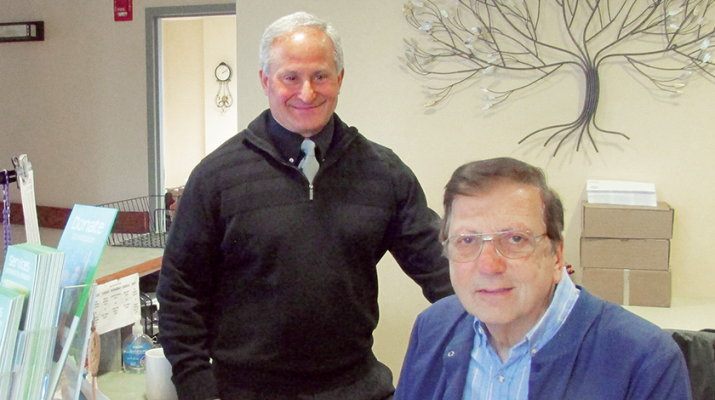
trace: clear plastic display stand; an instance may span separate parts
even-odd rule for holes
[[[84,377],[87,343],[91,330],[96,283],[90,287],[86,306],[74,327],[72,323],[86,285],[67,287],[62,289],[58,315],[58,323],[56,327],[40,331],[21,331],[18,335],[14,365],[11,374],[0,377],[0,385],[11,389],[6,397],[0,400],[77,400],[80,394],[81,382]],[[38,380],[43,383],[38,387],[28,384]],[[43,374],[42,378],[38,378],[36,374]],[[27,371],[33,371],[30,375]]]
[[[72,320],[76,313],[80,297],[85,287],[84,285],[66,288],[63,298],[58,327],[58,340],[62,338],[63,346],[55,346],[55,355],[60,354],[61,359],[53,359],[51,379],[48,383],[48,392],[53,394],[49,396],[44,396],[41,400],[77,400],[80,394],[82,382],[85,376],[88,342],[93,321],[94,307],[94,298],[97,284],[91,284],[89,296],[76,328],[72,328]]]

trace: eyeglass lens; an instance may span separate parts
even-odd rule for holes
[[[500,255],[512,259],[528,257],[535,251],[537,239],[542,235],[535,236],[529,232],[509,231],[504,232],[485,234],[466,234],[453,237],[447,240],[447,255],[449,259],[455,262],[468,262],[476,260],[479,256],[483,247],[484,241],[492,241]]]

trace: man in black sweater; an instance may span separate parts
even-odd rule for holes
[[[427,207],[425,196],[413,172],[389,149],[370,141],[334,114],[344,73],[340,38],[331,26],[309,14],[300,12],[281,18],[267,28],[262,38],[260,79],[271,106],[239,133],[205,158],[191,174],[171,228],[158,285],[160,340],[173,367],[173,379],[181,400],[234,399],[264,399],[381,400],[393,397],[392,372],[372,354],[372,333],[378,321],[376,264],[388,250],[403,270],[422,287],[425,297],[432,302],[453,293],[438,237],[439,216]],[[311,167],[301,149],[319,163]]]

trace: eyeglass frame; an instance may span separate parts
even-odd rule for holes
[[[470,233],[451,236],[441,242],[443,249],[443,255],[451,261],[458,262],[472,262],[478,259],[482,252],[484,247],[484,242],[491,241],[494,245],[496,252],[501,256],[507,259],[522,259],[533,255],[536,250],[538,243],[542,237],[547,236],[548,238],[548,232],[536,235],[528,230],[505,230],[503,231],[488,233]],[[501,245],[498,240],[494,241],[498,236],[510,233],[518,233],[523,234],[520,236],[527,236],[533,238],[534,244],[532,251],[526,254],[515,257],[506,256],[500,249]],[[450,258],[448,248],[450,239],[468,237],[478,238],[480,242],[479,250],[476,252],[476,256],[472,259],[463,261],[455,261]]]

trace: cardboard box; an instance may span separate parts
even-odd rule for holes
[[[670,307],[671,299],[671,274],[669,270],[665,271],[605,269],[592,268],[582,270],[582,286],[592,294],[603,299],[617,304],[635,306]]]
[[[585,269],[591,268],[646,270],[653,270],[668,271],[669,265],[670,240],[665,239],[625,239],[603,238],[581,238],[580,257],[580,266]]]
[[[657,207],[612,205],[608,204],[600,204],[583,202],[582,237],[599,238],[626,238],[649,239],[671,239],[672,233],[674,211],[667,203],[659,202]]]
[[[581,285],[590,293],[604,300],[619,304],[623,304],[624,296],[624,287],[623,270],[611,269],[583,269],[582,274]]]

